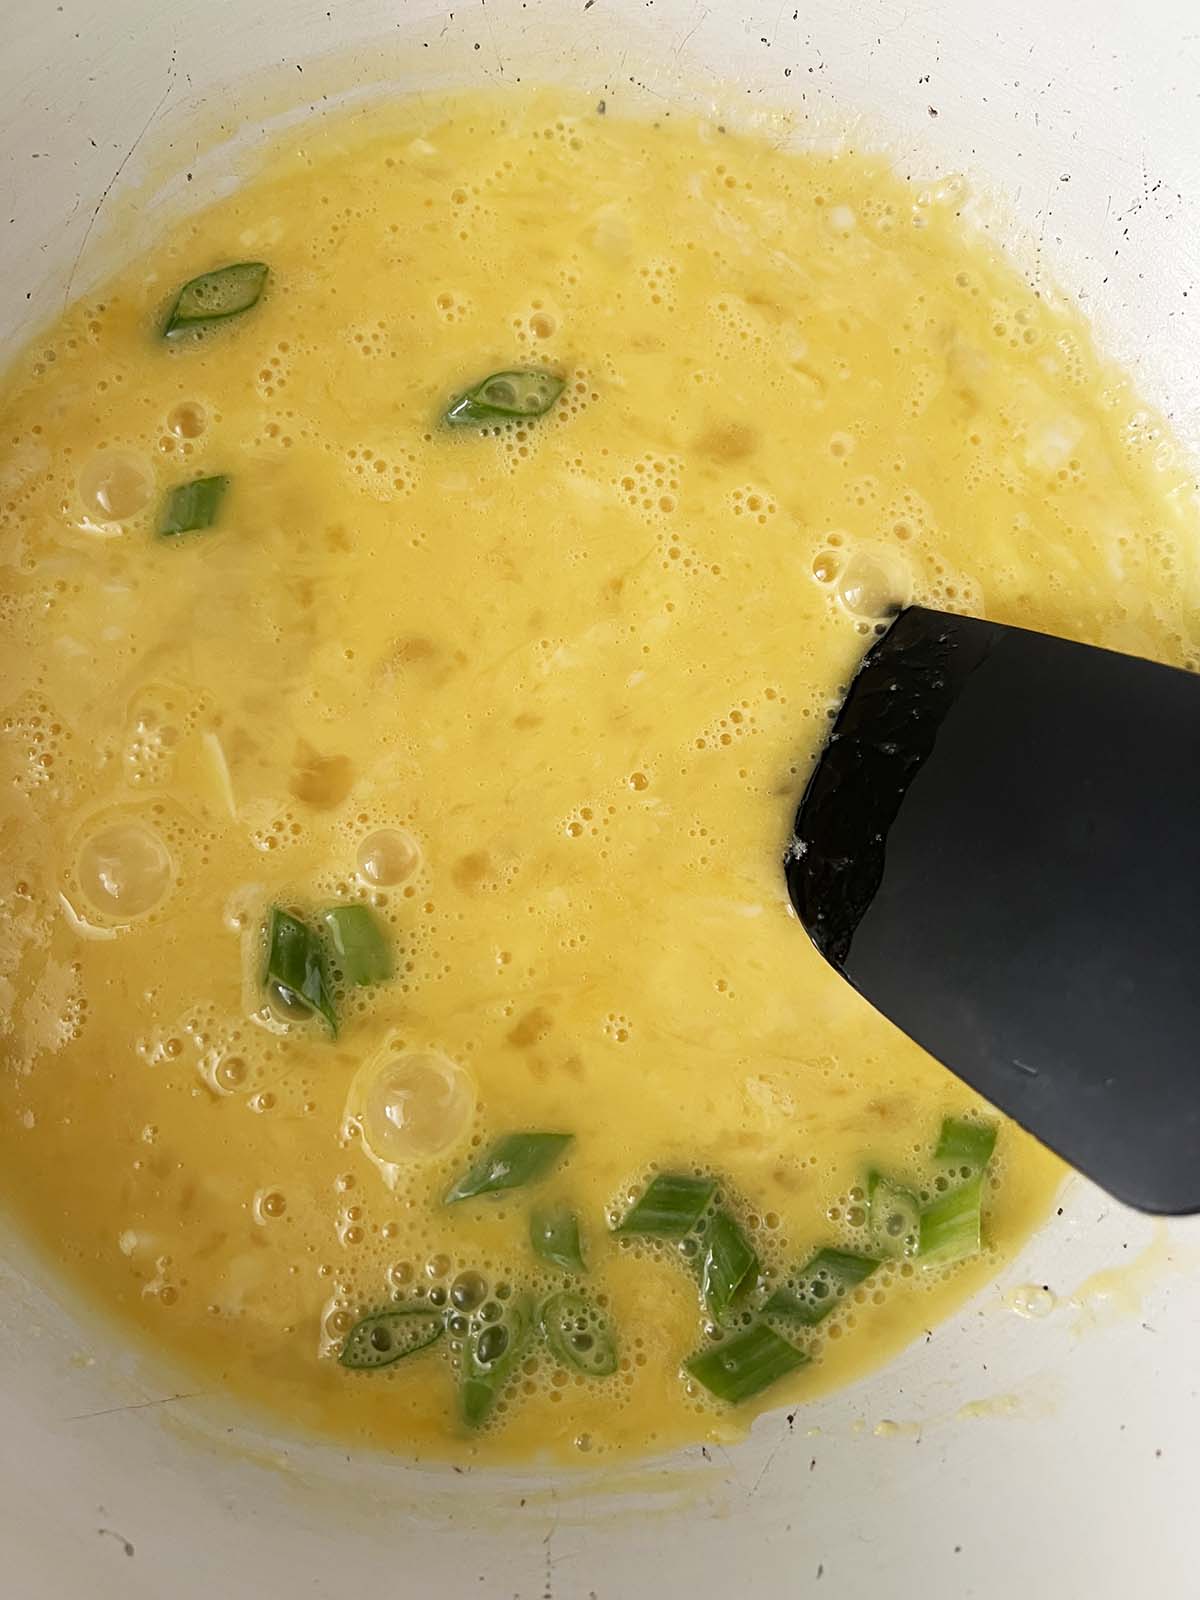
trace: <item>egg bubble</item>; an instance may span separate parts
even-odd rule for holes
[[[361,841],[357,854],[357,871],[360,878],[374,886],[390,886],[400,884],[412,876],[421,860],[420,848],[413,836],[402,830],[385,828],[374,831]]]
[[[362,1065],[352,1081],[346,1103],[346,1121],[360,1130],[364,1148],[392,1188],[396,1188],[401,1165],[438,1156],[462,1140],[475,1114],[476,1096],[474,1081],[463,1067],[438,1051],[389,1048]]]
[[[102,916],[125,920],[146,915],[162,902],[170,890],[173,870],[170,854],[158,833],[139,820],[124,820],[107,825],[84,841],[76,861],[75,876],[87,904]]]
[[[863,547],[850,550],[834,581],[837,598],[848,613],[858,620],[872,622],[890,617],[909,603],[912,589],[911,573],[904,559],[893,551]]]
[[[124,522],[135,516],[147,506],[153,492],[154,480],[150,467],[139,457],[129,452],[110,450],[97,453],[81,470],[77,484],[80,499],[88,515],[106,522]]]

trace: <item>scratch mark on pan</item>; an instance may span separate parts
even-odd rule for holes
[[[674,52],[677,58],[693,36],[709,15],[708,9],[697,7],[695,15],[696,19],[692,25],[676,44]]]
[[[115,1530],[104,1528],[97,1528],[97,1536],[108,1536],[117,1540],[121,1545],[126,1557],[131,1558],[135,1556],[135,1547],[131,1541]]]
[[[191,1392],[165,1396],[158,1399],[107,1408],[71,1416],[62,1420],[72,1422],[154,1407],[179,1401],[203,1397],[203,1391]]]
[[[494,29],[489,15],[487,11],[486,0],[481,0],[482,10],[490,41],[496,60],[498,70],[501,77],[505,76],[505,66],[499,51]]]
[[[753,1497],[757,1492],[779,1453],[784,1441],[781,1439],[776,1445],[768,1457],[760,1471],[749,1493],[749,1497]]]
[[[102,207],[121,174],[166,103],[176,80],[176,70],[173,61],[166,87],[134,141],[120,162],[97,202],[72,265],[68,278],[63,300],[63,312],[69,306],[75,276]]]

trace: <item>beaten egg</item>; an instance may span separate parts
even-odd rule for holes
[[[1062,1169],[867,1006],[823,964],[789,909],[781,864],[797,802],[854,666],[898,604],[918,600],[1195,666],[1199,607],[1194,510],[1185,468],[1126,380],[1097,356],[1077,312],[1038,292],[961,218],[962,183],[919,187],[864,153],[806,154],[683,115],[643,123],[576,99],[524,91],[388,109],[302,134],[231,195],[184,221],[40,336],[9,370],[0,399],[0,991],[0,1194],[56,1265],[100,1307],[195,1375],[295,1425],[410,1453],[521,1460],[653,1451],[738,1431],[764,1406],[799,1403],[882,1362],[980,1288],[1046,1215]]]

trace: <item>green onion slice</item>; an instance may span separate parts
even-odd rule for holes
[[[920,1224],[920,1201],[911,1190],[876,1172],[868,1175],[867,1186],[871,1251],[881,1256],[894,1257],[916,1254]]]
[[[806,1363],[810,1357],[764,1323],[759,1324],[698,1354],[685,1363],[685,1370],[719,1400],[737,1404],[751,1398]]]
[[[722,1319],[745,1284],[752,1280],[758,1265],[757,1257],[738,1222],[722,1208],[713,1215],[705,1232],[701,1271],[701,1285],[703,1298],[710,1315],[718,1321]]]
[[[247,261],[228,265],[192,279],[183,285],[163,327],[163,337],[171,338],[181,333],[236,316],[248,310],[258,302],[268,277],[269,267],[263,262]]]
[[[195,479],[174,487],[169,492],[158,527],[159,536],[166,537],[207,529],[216,522],[223,497],[230,483],[229,476],[217,475]]]
[[[517,1188],[537,1181],[553,1167],[573,1139],[573,1134],[544,1132],[521,1132],[506,1135],[494,1142],[471,1168],[457,1180],[445,1196],[445,1204],[452,1204],[480,1195]]]
[[[946,1265],[977,1254],[981,1247],[981,1221],[983,1174],[979,1173],[965,1184],[932,1202],[921,1215],[917,1255],[924,1266]]]
[[[580,1273],[585,1271],[578,1218],[573,1211],[560,1207],[534,1209],[530,1218],[530,1242],[535,1253],[542,1259],[569,1272]]]
[[[275,906],[271,911],[267,934],[267,960],[263,984],[277,988],[284,1003],[297,1002],[322,1016],[333,1036],[337,1036],[337,1022],[332,999],[332,991],[324,953],[319,937],[301,920]]]
[[[609,1376],[617,1370],[618,1361],[616,1347],[607,1319],[599,1309],[583,1295],[574,1291],[561,1291],[548,1298],[541,1311],[541,1326],[550,1350],[562,1363],[587,1376],[596,1377]]]
[[[671,1238],[681,1238],[697,1227],[708,1208],[716,1189],[716,1182],[713,1178],[674,1174],[661,1174],[654,1177],[638,1199],[613,1231],[618,1234]]]
[[[976,1122],[961,1118],[948,1117],[943,1121],[934,1160],[974,1172],[982,1170],[991,1158],[997,1138],[996,1124]]]
[[[824,1248],[815,1253],[803,1267],[789,1275],[774,1291],[764,1306],[764,1313],[782,1317],[805,1326],[815,1326],[831,1313],[846,1294],[865,1280],[881,1264],[878,1258],[832,1248]]]
[[[414,1304],[378,1310],[363,1317],[349,1332],[339,1357],[341,1366],[357,1370],[374,1370],[388,1366],[431,1345],[442,1336],[444,1324],[443,1315],[427,1306]]]
[[[491,374],[454,400],[444,414],[444,421],[452,427],[484,423],[496,419],[522,419],[544,415],[558,398],[564,387],[563,380],[546,372],[534,370],[507,370]]]
[[[476,1314],[466,1340],[462,1358],[462,1380],[460,1394],[461,1415],[468,1427],[477,1428],[485,1422],[496,1400],[524,1353],[534,1327],[534,1308],[532,1299],[527,1293],[517,1295],[505,1305],[499,1319],[488,1321]]]
[[[370,908],[361,904],[333,906],[322,913],[322,920],[328,933],[338,968],[347,982],[359,986],[365,986],[389,980],[393,973],[392,955],[383,932]]]

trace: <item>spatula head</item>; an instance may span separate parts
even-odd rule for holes
[[[819,951],[878,1009],[961,1078],[1119,1199],[1144,1210],[1168,1214],[1200,1211],[1200,679],[1183,671],[1032,632],[913,607],[902,612],[864,660],[801,802],[785,865],[791,901]]]

